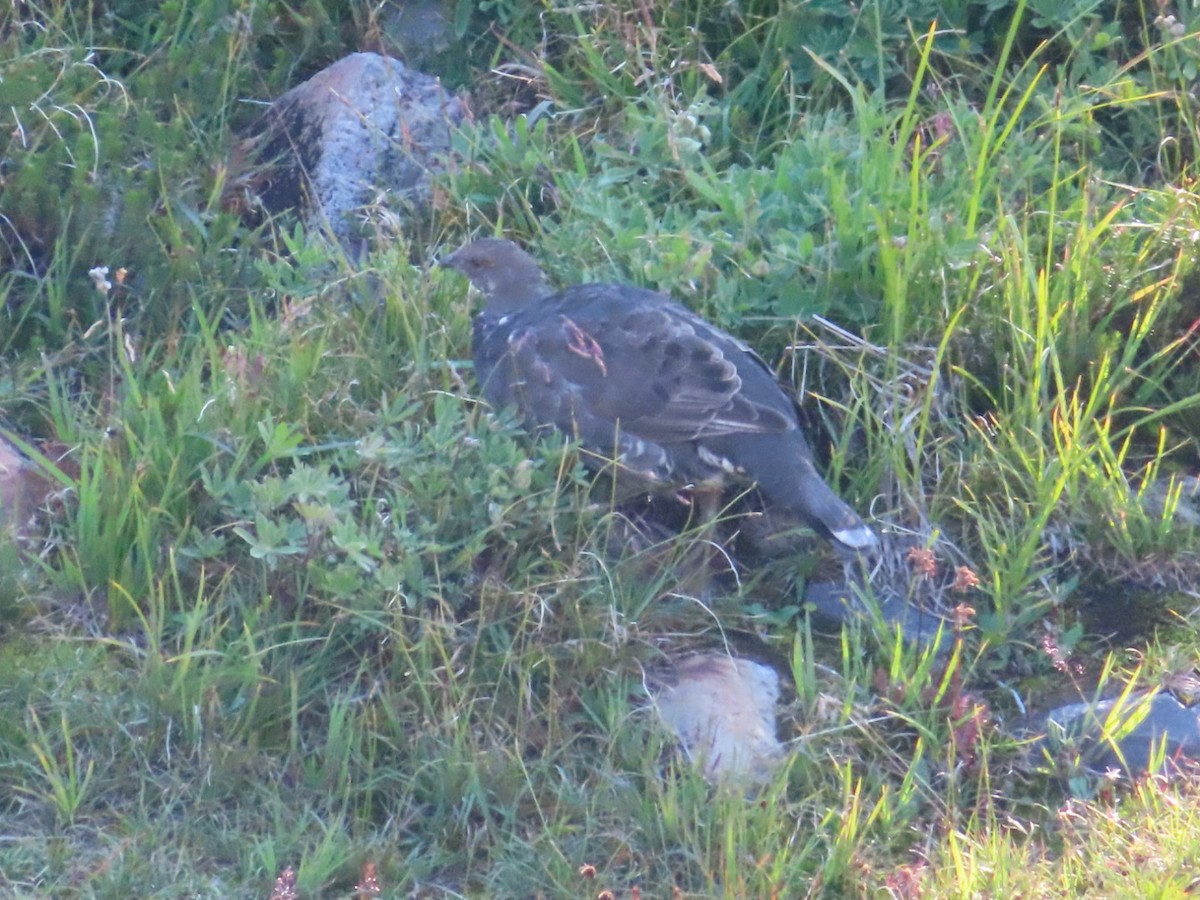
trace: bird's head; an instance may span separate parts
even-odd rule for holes
[[[507,312],[522,308],[532,301],[553,293],[544,274],[534,259],[511,241],[494,238],[484,238],[466,245],[439,262],[441,266],[454,269],[466,276],[474,286],[484,294],[487,307],[495,312]]]

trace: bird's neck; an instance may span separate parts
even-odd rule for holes
[[[520,279],[510,279],[490,285],[490,290],[486,291],[486,304],[489,311],[501,314],[511,313],[526,307],[536,301],[552,295],[554,291],[542,272],[538,271]]]

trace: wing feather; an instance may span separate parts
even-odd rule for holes
[[[798,428],[790,402],[765,364],[749,348],[661,295],[628,286],[587,284],[570,288],[553,297],[554,302],[499,319],[485,315],[477,322],[476,359],[486,396],[495,403],[516,405],[530,424],[554,426],[577,437],[592,450],[666,460],[663,446],[734,434],[780,434]],[[755,379],[755,397],[745,390],[747,377]]]

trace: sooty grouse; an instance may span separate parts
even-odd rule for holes
[[[485,296],[485,306],[474,322],[473,354],[478,381],[491,404],[516,406],[530,428],[552,426],[576,438],[584,451],[649,484],[673,489],[719,487],[731,481],[755,482],[769,502],[797,516],[845,548],[862,551],[878,543],[875,534],[848,505],[838,498],[814,468],[812,453],[798,423],[796,406],[766,363],[744,343],[701,319],[663,294],[625,284],[589,283],[554,292],[535,260],[509,240],[483,238],[459,249],[440,263],[465,275]]]

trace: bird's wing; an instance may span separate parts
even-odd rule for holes
[[[493,337],[493,353],[500,357],[491,378],[493,399],[517,404],[529,420],[576,432],[586,442],[611,439],[615,425],[627,436],[660,445],[736,433],[780,433],[797,428],[784,396],[754,399],[746,396],[740,371],[763,364],[745,347],[659,295],[624,287],[589,285],[565,291],[553,307],[514,317],[501,350]]]

